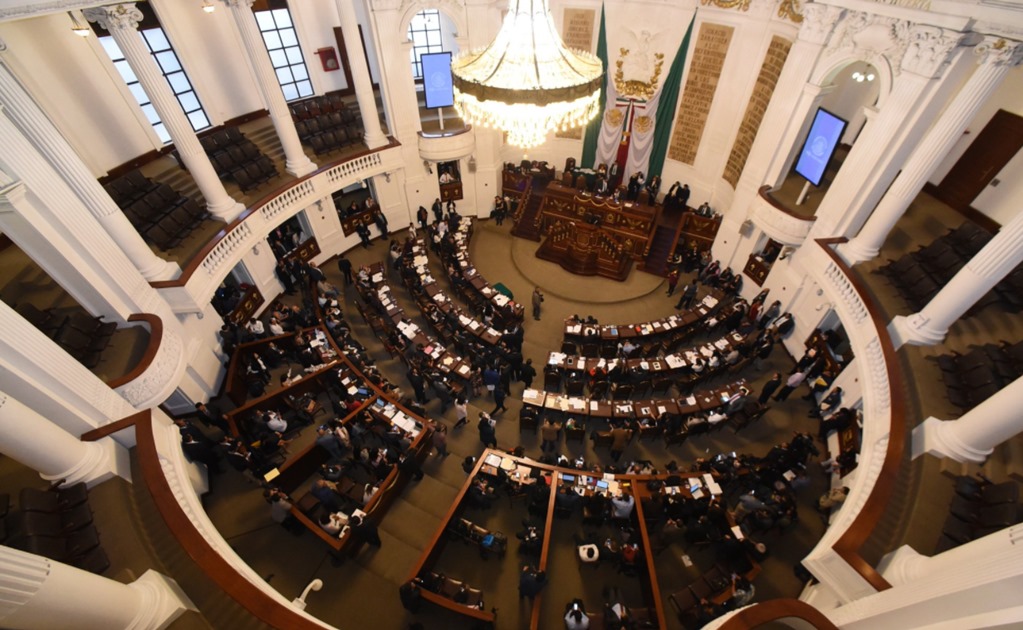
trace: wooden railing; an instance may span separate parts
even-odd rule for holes
[[[129,315],[127,322],[143,322],[147,324],[150,332],[149,342],[142,357],[133,369],[120,377],[111,380],[106,383],[111,389],[116,389],[140,377],[151,365],[157,354],[163,339],[163,323],[161,318],[155,314],[143,313]]]
[[[803,216],[780,202],[771,195],[771,187],[764,185],[758,191],[758,198],[753,202],[751,217],[771,238],[785,245],[798,245],[803,243],[816,219],[814,216]]]

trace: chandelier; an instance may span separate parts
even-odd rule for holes
[[[865,81],[868,82],[872,82],[875,78],[875,74],[871,70],[869,66],[864,62],[864,73],[857,70],[852,73],[851,78],[855,81],[861,83]]]
[[[509,144],[526,149],[542,144],[550,131],[565,130],[586,124],[596,115],[603,76],[602,62],[591,53],[566,48],[555,28],[547,0],[509,0],[509,10],[495,39],[484,48],[461,53],[452,60],[455,109],[466,122],[498,129],[507,133]]]

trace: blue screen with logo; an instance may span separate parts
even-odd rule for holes
[[[808,135],[805,141],[795,168],[796,172],[815,186],[819,185],[835,149],[848,122],[820,107],[816,114]]]
[[[443,53],[429,53],[421,55],[422,68],[426,108],[432,108],[448,107],[453,106],[453,87],[451,75],[451,52]]]

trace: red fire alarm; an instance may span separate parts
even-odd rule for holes
[[[315,54],[320,58],[323,71],[327,72],[336,71],[340,69],[336,50],[332,47],[326,47],[315,50]]]

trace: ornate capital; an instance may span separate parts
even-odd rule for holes
[[[88,21],[98,23],[106,30],[112,33],[118,30],[137,30],[137,25],[143,20],[143,13],[132,3],[90,8],[83,10],[83,14]]]
[[[234,8],[251,9],[252,5],[254,4],[254,0],[223,0],[224,4],[230,8]]]
[[[975,47],[974,52],[977,56],[979,64],[1016,66],[1023,62],[1023,43],[999,37],[988,36],[982,42]]]
[[[931,26],[915,25],[910,28],[907,48],[901,62],[901,68],[905,71],[929,78],[939,76],[950,61],[953,54],[965,37],[964,33],[949,30]]]
[[[777,16],[782,19],[789,19],[796,24],[801,24],[804,19],[802,12],[802,0],[780,0],[778,5]]]
[[[798,38],[812,44],[823,45],[828,39],[835,25],[841,17],[843,10],[834,6],[811,3],[802,6],[802,21]]]

